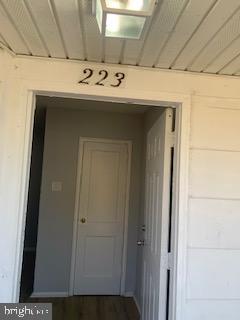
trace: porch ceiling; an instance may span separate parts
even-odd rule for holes
[[[103,38],[99,32],[95,19],[91,13],[92,0],[0,0],[0,42],[17,54],[68,59],[72,59],[121,64],[125,64],[168,69],[231,75],[240,75],[240,0],[158,0],[157,7],[148,29],[144,36],[141,40],[123,40],[107,38]]]

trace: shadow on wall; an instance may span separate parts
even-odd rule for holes
[[[20,297],[23,298],[30,296],[33,291],[34,278],[35,260],[36,256],[37,236],[38,225],[39,209],[40,190],[41,186],[42,170],[44,143],[46,112],[45,108],[38,108],[35,113],[34,126],[32,148],[31,163],[30,174],[29,187],[28,200],[24,244],[23,261],[21,283],[21,288]]]

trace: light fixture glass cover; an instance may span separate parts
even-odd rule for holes
[[[142,17],[134,16],[122,15],[107,13],[106,20],[106,26],[105,35],[108,37],[131,38],[129,39],[139,39],[141,35],[145,22],[146,18]]]
[[[96,0],[95,9],[95,13],[98,25],[101,33],[102,33],[107,37],[114,37],[121,38],[138,39],[140,38],[145,24],[147,19],[153,12],[156,0]]]

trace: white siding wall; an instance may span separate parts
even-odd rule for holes
[[[240,279],[239,275],[240,265],[240,169],[240,103],[232,105],[230,101],[226,100],[220,105],[218,100],[203,98],[195,98],[192,109],[191,132],[189,208],[188,231],[187,292],[187,315],[186,320],[225,319],[238,320],[240,313]]]
[[[186,95],[192,98],[189,194],[189,209],[185,216],[188,227],[187,243],[183,243],[186,249],[186,282],[183,289],[183,300],[184,304],[183,313],[178,313],[178,320],[239,320],[240,308],[240,234],[239,230],[240,216],[240,124],[240,79],[228,77],[191,74],[179,72],[154,70],[120,66],[127,74],[127,82],[125,87],[121,89],[88,87],[81,87],[77,85],[84,64],[73,62],[25,58],[13,59],[11,71],[8,76],[7,86],[4,91],[4,99],[0,106],[1,134],[0,182],[0,301],[15,301],[16,293],[13,289],[16,282],[16,271],[13,267],[17,254],[20,241],[17,235],[17,224],[23,210],[23,188],[21,182],[24,159],[25,133],[30,132],[30,128],[26,128],[26,119],[29,115],[26,106],[26,87],[30,86],[38,90],[68,92],[113,97],[123,97],[127,99],[136,94],[138,98],[161,99],[161,91],[176,95]],[[109,70],[114,67],[105,65]],[[115,66],[113,71],[119,68]],[[21,210],[18,209],[20,203]]]
[[[7,149],[6,133],[7,127],[10,124],[6,121],[7,117],[7,111],[4,107],[6,100],[5,98],[7,93],[6,88],[7,74],[9,70],[9,58],[0,48],[0,301],[8,301],[11,297],[11,293],[12,289],[10,285],[9,278],[13,276],[14,257],[11,250],[15,244],[16,239],[14,236],[17,230],[11,230],[11,225],[13,221],[17,217],[13,214],[10,214],[9,217],[7,216],[12,208],[8,201],[9,195],[9,190],[6,184],[7,181],[11,181],[11,176],[8,176],[5,170],[7,162],[11,163],[11,157],[7,158],[4,154],[7,155],[6,149]],[[6,229],[12,235],[10,240],[6,235]],[[12,167],[13,171],[15,169]]]

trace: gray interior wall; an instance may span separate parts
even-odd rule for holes
[[[47,111],[42,184],[41,190],[38,240],[34,292],[67,292],[69,288],[69,282],[73,224],[78,148],[79,136],[105,138],[127,140],[132,140],[133,144],[130,198],[127,262],[126,283],[126,291],[133,292],[135,287],[137,250],[136,246],[140,208],[140,194],[141,188],[143,128],[143,116],[139,114],[126,114],[105,112],[89,111],[82,111],[70,109],[58,108],[49,108]],[[62,181],[62,192],[52,192],[51,187],[52,181]]]
[[[139,217],[139,221],[138,226],[139,224],[138,233],[138,239],[144,239],[145,235],[141,228],[144,223],[144,204],[145,182],[145,177],[146,153],[146,147],[147,133],[157,120],[164,111],[164,108],[153,108],[155,109],[151,109],[145,113],[143,131],[143,156],[142,171],[143,173],[141,177],[142,177],[141,186],[141,208]],[[141,246],[137,248],[137,261],[136,278],[135,297],[137,302],[139,306],[141,306],[142,296],[142,262],[143,246],[142,248]]]

